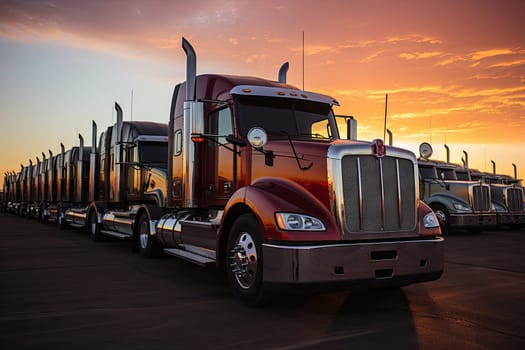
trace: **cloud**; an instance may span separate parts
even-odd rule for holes
[[[427,59],[440,56],[444,53],[440,52],[432,51],[434,52],[425,52],[407,53],[403,53],[399,55],[399,57],[408,60],[412,60]]]
[[[478,51],[471,54],[471,59],[475,61],[478,61],[486,58],[498,56],[503,55],[510,55],[515,53],[513,50],[509,49],[489,49],[491,50]]]
[[[522,65],[524,65],[525,63],[525,59],[520,59],[518,60],[510,61],[497,63],[495,64],[490,65],[488,68],[507,67]]]
[[[404,36],[398,37],[400,36],[395,36],[389,37],[384,40],[385,43],[394,44],[396,44],[400,42],[404,42],[425,43],[434,45],[438,44],[442,44],[442,41],[436,38],[426,36],[419,34],[409,34],[411,35]]]
[[[379,56],[385,52],[385,50],[379,50],[367,56],[360,60],[360,63],[366,63],[370,62],[374,60]]]

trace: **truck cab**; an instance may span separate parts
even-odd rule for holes
[[[483,173],[473,169],[470,173],[473,180],[480,181],[488,184],[491,189],[492,203],[497,215],[497,225],[515,228],[520,228],[525,226],[525,204],[524,189],[520,184],[520,180],[512,178],[508,176],[491,173]]]
[[[87,226],[92,239],[98,241],[105,235],[123,239],[132,239],[136,224],[136,215],[141,207],[161,208],[166,206],[167,187],[168,137],[168,128],[167,124],[142,121],[122,121],[122,111],[119,105],[115,104],[117,112],[117,123],[107,128],[99,137],[98,147],[92,147],[91,151],[89,186],[90,199],[88,207],[82,218],[82,225]],[[96,124],[93,124],[93,144],[96,144]]]
[[[345,140],[340,136],[332,107],[339,104],[333,97],[298,89],[281,79],[275,81],[252,77],[212,74],[196,75],[195,52],[184,38],[183,47],[187,54],[187,79],[175,87],[170,111],[167,186],[159,188],[159,197],[167,200],[139,206],[133,216],[132,234],[140,254],[154,256],[162,252],[205,266],[211,264],[225,269],[233,292],[239,298],[250,303],[258,303],[272,285],[329,284],[401,285],[438,279],[443,270],[443,241],[437,219],[431,209],[418,198],[417,159],[411,151],[384,145],[382,140],[367,141]],[[89,226],[98,229],[95,217]],[[102,221],[106,228],[106,213]]]
[[[441,230],[445,233],[454,228],[462,228],[474,231],[480,231],[488,227],[496,226],[496,214],[492,207],[490,186],[481,182],[466,180],[459,166],[451,163],[428,159],[432,153],[430,144],[424,143],[422,147],[421,156],[418,161],[418,165],[420,181],[420,198],[433,209],[440,222]]]

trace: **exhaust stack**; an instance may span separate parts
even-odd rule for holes
[[[182,40],[182,47],[185,52],[187,57],[186,66],[186,101],[195,101],[196,81],[196,54],[193,48],[189,42],[183,37]]]
[[[97,140],[97,124],[92,120],[92,144],[90,154],[90,163],[89,186],[89,201],[96,201],[96,195],[97,163],[96,165],[97,158],[96,156],[97,152],[97,148],[96,144]]]
[[[114,149],[114,169],[115,169],[113,181],[113,200],[116,202],[120,202],[122,198],[121,197],[121,153],[122,135],[123,113],[121,108],[119,104],[115,101],[115,108],[117,115],[116,130],[113,131],[117,133],[116,134]]]
[[[389,146],[392,146],[393,144],[393,134],[391,130],[389,129],[386,130],[389,137]]]
[[[462,158],[463,164],[464,164],[464,168],[469,168],[468,159],[468,154],[467,152],[463,150],[464,158]]]
[[[83,171],[83,161],[84,155],[83,157],[84,149],[84,139],[80,133],[78,134],[79,140],[79,147],[78,151],[79,153],[78,157],[77,164],[75,165],[77,169],[76,174],[76,187],[74,195],[74,199],[78,202],[81,202],[83,198],[82,197],[82,184],[84,176]]]
[[[182,179],[183,191],[182,206],[190,208],[197,207],[197,202],[195,185],[196,181],[195,179],[196,175],[195,166],[196,161],[195,146],[191,139],[191,135],[195,133],[202,133],[203,127],[203,103],[195,101],[196,89],[196,54],[190,43],[183,37],[182,46],[187,56],[186,65],[186,98],[184,102],[183,131],[182,164]],[[169,191],[173,190],[170,187]]]
[[[289,62],[285,62],[280,68],[278,74],[278,82],[281,83],[286,83],[287,81],[287,74],[289,67]]]
[[[59,170],[57,173],[57,193],[56,191],[57,196],[56,200],[60,201],[61,200],[63,195],[62,190],[65,184],[63,184],[64,178],[64,165],[65,151],[65,147],[62,142],[61,144],[60,142],[61,151],[59,161],[60,161],[58,165]]]
[[[450,163],[450,150],[448,146],[448,145],[445,144],[444,147],[446,151],[446,162],[449,163]]]
[[[54,169],[53,169],[55,165],[53,161],[53,154],[51,150],[48,150],[49,154],[48,168],[46,171],[48,176],[47,180],[48,182],[46,186],[48,189],[48,199],[49,201],[53,201],[55,200],[53,188],[54,180],[55,182],[54,175]]]
[[[517,179],[517,167],[515,163],[512,163],[513,168],[514,172],[514,179]]]
[[[491,160],[493,171],[493,175],[496,175],[496,164],[494,160]]]

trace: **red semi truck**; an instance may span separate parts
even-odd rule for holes
[[[125,136],[135,128],[130,122],[124,122],[117,106],[117,123],[101,136],[98,149],[92,147],[90,178],[91,202],[83,218],[93,239],[99,240],[102,235],[131,239],[134,246],[144,256],[151,257],[163,252],[203,266],[211,264],[225,269],[233,293],[246,302],[259,303],[272,285],[327,284],[401,285],[438,279],[443,271],[443,241],[437,219],[431,209],[419,199],[417,160],[413,152],[384,145],[380,139],[370,142],[343,139],[331,107],[339,103],[331,97],[301,90],[286,83],[286,72],[281,72],[279,82],[257,78],[213,74],[196,76],[196,55],[190,43],[183,38],[183,48],[187,55],[187,81],[176,85],[173,94],[167,138],[167,155],[156,164],[147,164],[141,160],[140,152],[147,143],[165,141],[161,132],[145,133],[143,138]]]

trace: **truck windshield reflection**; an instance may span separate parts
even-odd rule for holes
[[[330,105],[317,102],[305,101],[301,101],[290,99],[276,99],[247,96],[238,97],[237,105],[241,132],[245,136],[252,127],[261,127],[266,130],[271,138],[286,137],[300,138],[312,140],[327,140],[335,138],[336,133],[332,128],[334,118]]]

